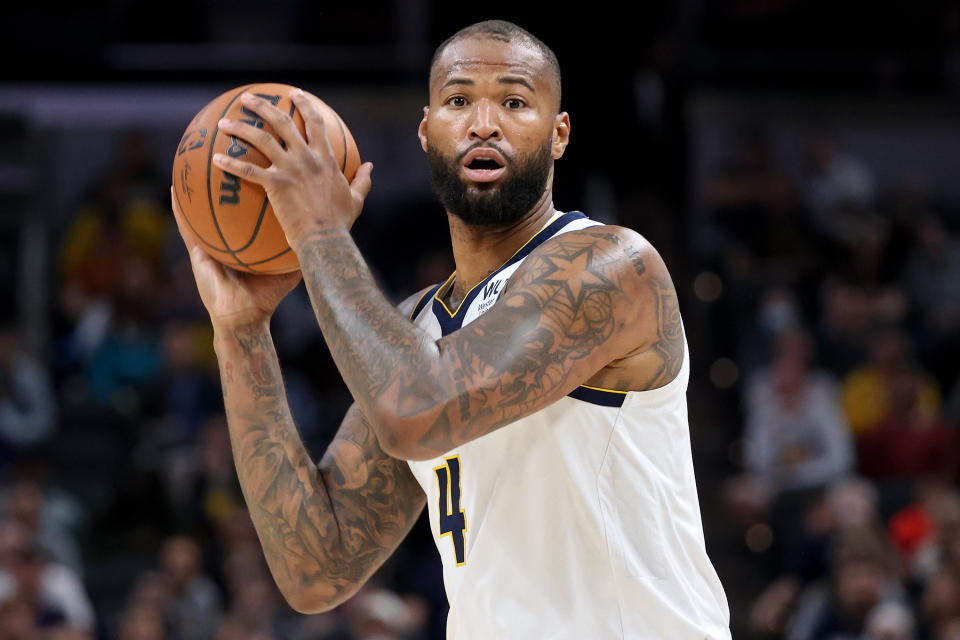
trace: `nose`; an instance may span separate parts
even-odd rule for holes
[[[489,101],[485,100],[481,100],[475,103],[470,125],[469,136],[471,140],[499,140],[502,135],[497,116],[496,109],[492,107]]]

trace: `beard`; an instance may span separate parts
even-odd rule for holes
[[[427,154],[432,188],[446,210],[460,218],[466,224],[485,227],[500,227],[507,226],[519,220],[532,209],[544,193],[552,164],[552,138],[547,138],[541,147],[527,154],[519,154],[515,157],[509,157],[495,144],[476,143],[454,158],[448,157],[428,143]],[[480,146],[487,146],[497,150],[505,158],[507,170],[505,177],[494,183],[468,183],[460,175],[461,162],[468,152]]]

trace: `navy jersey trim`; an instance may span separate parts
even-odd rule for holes
[[[422,294],[409,317],[409,321],[415,321],[422,311],[427,305],[440,287],[444,283],[440,283],[429,289]]]
[[[441,285],[432,297],[432,309],[441,327],[442,335],[447,335],[461,328],[466,313],[473,301],[488,282],[504,269],[518,262],[526,257],[541,244],[552,237],[561,229],[572,221],[587,217],[582,212],[574,211],[562,215],[536,234],[500,267],[485,278],[470,290],[454,312],[450,311],[438,296]],[[454,277],[455,272],[444,284],[448,283]]]
[[[583,386],[579,386],[567,395],[576,399],[598,405],[612,407],[621,407],[626,397],[626,392],[619,391],[605,390]]]

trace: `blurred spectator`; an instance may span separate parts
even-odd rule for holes
[[[780,212],[796,208],[798,195],[795,185],[776,165],[769,148],[768,139],[761,131],[746,134],[742,139],[737,158],[719,171],[706,185],[705,194],[708,204],[723,215],[729,214],[731,223],[742,222],[737,218],[755,213]]]
[[[413,640],[422,636],[426,623],[426,612],[422,599],[414,597],[405,599],[389,590],[367,585],[352,599],[345,604],[345,612],[351,636],[357,640]]]
[[[214,582],[202,572],[200,547],[195,540],[185,536],[172,536],[165,541],[161,553],[161,563],[163,575],[169,586],[171,596],[166,612],[171,635],[178,640],[206,640],[214,635],[221,613],[221,597],[218,589]]]
[[[892,540],[903,556],[907,574],[915,583],[923,584],[943,566],[954,565],[960,569],[960,494],[955,486],[941,482],[924,482],[917,485],[915,502],[897,512],[890,520],[889,526]]]
[[[38,627],[53,626],[64,623],[83,631],[92,631],[94,627],[94,612],[79,578],[66,567],[46,560],[27,529],[20,523],[10,520],[0,522],[0,602],[16,599],[21,599],[33,609]]]
[[[131,257],[120,262],[116,296],[113,302],[114,313],[109,329],[103,340],[91,354],[86,366],[86,376],[91,394],[98,403],[111,405],[124,413],[134,413],[140,409],[140,397],[137,388],[159,372],[162,365],[161,336],[156,323],[157,311],[153,299],[160,287],[158,275],[144,258]]]
[[[23,598],[12,597],[0,602],[0,640],[36,640],[40,634],[40,626],[37,620],[37,615],[32,604]]]
[[[127,610],[122,617],[116,637],[117,640],[166,640],[167,636],[162,614],[157,610],[146,607],[135,607]]]
[[[272,578],[265,571],[254,577],[234,583],[232,593],[232,604],[226,617],[233,623],[237,623],[249,634],[259,634],[265,637],[281,639],[290,637],[297,622],[297,617],[285,604],[281,605],[282,599]]]
[[[24,526],[28,534],[47,557],[56,563],[67,567],[78,576],[83,577],[82,555],[71,528],[78,524],[79,514],[64,513],[64,509],[76,512],[77,507],[69,503],[64,505],[52,504],[46,499],[43,489],[38,482],[26,478],[16,480],[2,496],[0,514]]]
[[[946,422],[955,428],[960,427],[960,379],[958,379],[949,390],[943,406],[943,415]]]
[[[904,281],[914,303],[925,314],[923,327],[941,334],[956,331],[960,325],[960,241],[950,235],[936,215],[929,214],[913,221],[914,244],[905,266]]]
[[[922,594],[921,607],[926,622],[932,636],[938,637],[944,634],[947,627],[956,620],[960,612],[960,572],[951,567],[945,567],[931,576]]]
[[[831,487],[809,505],[804,514],[801,526],[788,553],[783,572],[756,597],[749,610],[749,627],[761,636],[782,634],[802,590],[808,585],[828,578],[831,572],[830,555],[835,539],[847,531],[864,531],[878,528],[880,523],[877,508],[877,494],[871,483],[862,478],[850,477]]]
[[[889,371],[885,379],[885,403],[886,417],[871,429],[861,432],[858,441],[861,472],[866,476],[880,480],[893,479],[907,480],[931,476],[950,483],[957,477],[958,463],[958,433],[945,425],[938,414],[925,411],[921,404],[920,395],[923,379],[915,369],[900,368]]]
[[[915,618],[909,607],[900,602],[891,601],[879,604],[871,611],[866,620],[863,640],[914,640]]]
[[[226,615],[221,621],[214,636],[214,640],[274,640],[274,637],[252,629],[248,629],[242,621]]]
[[[922,420],[932,420],[937,414],[940,402],[938,382],[928,374],[918,369],[913,359],[912,349],[907,334],[896,328],[884,328],[875,332],[870,342],[870,359],[865,365],[850,372],[842,381],[842,399],[844,412],[851,430],[859,437],[878,427],[891,416],[892,387],[895,379],[902,379],[903,372],[913,372],[917,380],[916,399],[916,412]]]
[[[56,411],[55,399],[48,371],[42,363],[23,351],[21,334],[15,324],[5,323],[0,326],[0,472],[18,454],[47,441],[55,429]]]
[[[177,448],[168,456],[164,475],[171,502],[180,525],[192,531],[200,531],[211,537],[221,528],[223,522],[237,511],[246,513],[246,508],[236,474],[227,424],[224,414],[208,414],[197,432],[197,441]]]
[[[957,616],[946,622],[940,627],[934,640],[960,640],[960,616]]]
[[[876,191],[875,181],[871,172],[861,160],[838,150],[835,141],[825,135],[818,135],[811,138],[807,147],[807,173],[803,190],[806,204],[812,214],[817,229],[826,235],[833,237],[836,230],[834,226],[843,209],[862,209],[872,207]]]
[[[906,297],[898,288],[901,266],[901,255],[894,237],[894,227],[889,219],[874,212],[858,212],[838,217],[846,227],[829,269],[854,285],[864,288],[874,297],[881,301],[892,300],[886,303],[890,308],[879,307],[881,311],[893,316],[888,321],[898,321],[906,311]]]
[[[843,375],[864,362],[868,353],[868,336],[878,315],[878,309],[874,299],[869,292],[837,277],[828,277],[820,288],[820,300],[821,316],[817,330],[819,343],[822,347],[824,365],[836,375]]]
[[[109,296],[117,287],[123,259],[132,256],[140,256],[158,266],[166,240],[166,233],[171,221],[163,199],[158,197],[158,185],[165,184],[154,169],[148,141],[144,133],[132,132],[120,139],[115,163],[92,189],[92,194],[80,207],[65,234],[60,251],[60,268],[63,281],[77,288],[86,297]]]
[[[127,610],[147,610],[162,613],[167,609],[172,597],[171,586],[165,575],[161,571],[148,570],[138,576],[131,591],[127,606]]]
[[[775,164],[765,134],[753,133],[744,138],[736,161],[721,169],[704,187],[705,198],[713,219],[724,235],[721,253],[725,275],[744,286],[754,283],[766,285],[795,285],[815,267],[815,257],[811,252],[812,243],[799,207],[800,201],[796,184]]]
[[[212,342],[212,335],[207,325],[171,320],[162,326],[162,362],[155,375],[151,375],[138,389],[143,403],[142,413],[163,422],[155,436],[155,441],[150,442],[151,447],[194,441],[196,432],[203,418],[211,413],[222,411],[222,400],[213,356],[209,346]]]
[[[745,398],[744,459],[750,482],[764,487],[774,497],[783,492],[819,488],[839,479],[853,468],[853,451],[836,396],[835,385],[827,373],[811,369],[811,341],[806,333],[798,330],[784,332],[777,340],[773,359],[769,366],[756,372],[748,383]]]
[[[789,640],[824,640],[838,638],[858,638],[863,633],[868,615],[881,603],[902,601],[904,594],[897,580],[895,557],[874,528],[845,530],[835,540],[832,565],[833,571],[830,583],[814,584],[806,589],[790,622],[785,637]]]
[[[151,325],[164,297],[160,274],[164,267],[164,254],[171,222],[168,210],[158,196],[160,180],[153,166],[150,146],[144,133],[131,132],[120,139],[116,161],[93,188],[66,231],[60,246],[60,302],[67,322],[58,345],[58,368],[65,373],[84,372],[90,393],[102,404],[111,404],[130,414],[139,400],[129,387],[144,381],[156,372],[159,362],[159,338]]]
[[[804,320],[800,301],[793,291],[784,287],[774,287],[765,291],[759,298],[755,321],[749,332],[743,331],[743,339],[738,349],[739,356],[737,360],[746,371],[752,372],[770,362],[779,337],[787,332],[800,330]]]
[[[958,379],[953,353],[960,349],[960,241],[952,237],[936,215],[929,213],[912,221],[913,246],[908,256],[903,276],[904,286],[909,295],[918,319],[920,340],[919,349],[924,359],[932,365],[935,373],[947,388]]]

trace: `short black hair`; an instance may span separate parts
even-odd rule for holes
[[[523,41],[537,49],[544,58],[554,77],[554,84],[556,89],[558,112],[560,103],[561,91],[561,75],[559,62],[554,52],[545,43],[525,29],[513,23],[503,20],[487,20],[472,24],[459,30],[439,45],[435,51],[431,61],[429,73],[432,81],[434,71],[441,55],[450,44],[463,39],[476,36],[483,36],[508,42],[518,39]]]

